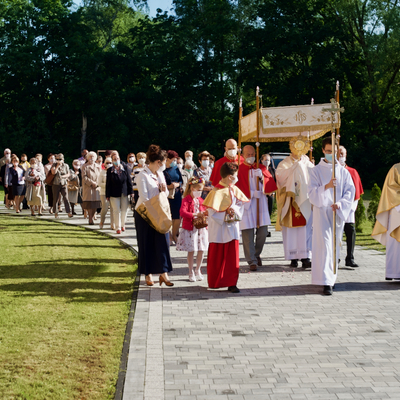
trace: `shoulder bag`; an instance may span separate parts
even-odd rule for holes
[[[154,229],[160,233],[163,234],[167,233],[170,229],[172,225],[172,219],[169,202],[167,196],[165,192],[160,192],[159,194],[146,201],[139,205],[139,206],[136,210],[143,219]]]

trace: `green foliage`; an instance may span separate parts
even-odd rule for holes
[[[336,79],[341,82],[341,105],[346,108],[342,118],[341,141],[348,149],[348,164],[358,169],[365,185],[382,184],[388,170],[397,160],[400,149],[400,87],[398,83],[400,64],[400,9],[393,0],[338,1],[330,0],[269,1],[249,0],[234,2],[227,0],[174,0],[175,15],[161,14],[151,20],[139,10],[144,1],[112,0],[84,0],[74,6],[67,0],[20,0],[0,2],[0,148],[9,147],[17,153],[44,153],[61,151],[73,159],[80,153],[82,114],[87,117],[87,147],[91,149],[118,149],[123,157],[129,152],[144,151],[152,141],[182,153],[188,149],[198,152],[206,149],[218,157],[222,155],[225,139],[237,136],[238,98],[243,97],[244,115],[255,110],[255,87],[260,85],[263,107],[309,104],[313,97],[316,103],[328,102],[333,95]],[[287,143],[263,143],[262,151],[287,151]],[[317,140],[314,144],[316,162],[322,154]]]
[[[364,223],[367,219],[366,214],[366,210],[363,199],[363,195],[361,195],[358,204],[358,206],[355,212],[355,228],[357,233],[362,233],[363,231],[363,225]]]
[[[379,203],[381,195],[381,190],[377,184],[375,183],[371,191],[371,200],[369,204],[367,212],[368,218],[372,225],[372,227],[374,227],[376,220],[376,216]]]

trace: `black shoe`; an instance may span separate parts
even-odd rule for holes
[[[331,295],[333,294],[333,290],[331,286],[324,286],[323,290],[323,294],[326,295]]]
[[[311,260],[308,258],[304,258],[306,259],[301,259],[302,264],[302,268],[311,268]]]
[[[359,266],[352,260],[347,261],[346,259],[345,266],[348,266],[354,268],[358,268]]]
[[[297,268],[298,264],[298,260],[297,259],[295,260],[291,260],[291,262],[290,266],[294,268]]]
[[[271,232],[268,232],[267,235],[267,237],[271,237]]]
[[[393,280],[393,278],[386,278],[384,279],[389,281]]]
[[[240,293],[240,290],[235,286],[230,286],[229,288],[228,286],[228,291],[232,293]]]

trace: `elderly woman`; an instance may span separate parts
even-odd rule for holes
[[[19,165],[19,157],[15,156],[11,158],[12,167],[8,168],[8,173],[6,176],[5,187],[10,187],[11,185],[12,191],[12,198],[9,197],[9,199],[14,200],[15,205],[16,213],[21,213],[20,206],[23,199],[25,186],[25,175],[24,177],[25,171]]]
[[[109,200],[113,211],[114,223],[116,226],[116,231],[118,235],[121,231],[125,231],[125,226],[128,207],[129,203],[128,196],[133,194],[132,181],[127,165],[125,168],[122,164],[118,153],[115,150],[112,154],[112,158],[113,166],[107,170],[106,189],[106,198],[108,202]]]
[[[51,168],[51,173],[55,176],[52,182],[53,200],[53,210],[55,213],[55,218],[58,218],[57,205],[60,193],[63,198],[65,209],[71,219],[72,217],[68,196],[67,185],[70,174],[70,169],[68,164],[64,163],[64,156],[61,152],[55,156],[56,161]],[[39,163],[39,167],[41,170],[40,165],[41,163]]]
[[[132,179],[132,183],[134,192],[134,198],[133,203],[136,204],[138,200],[139,195],[135,179],[138,174],[144,170],[146,161],[146,154],[143,152],[138,152],[137,155],[138,165],[135,166],[133,170],[131,175]]]
[[[172,150],[167,151],[166,168],[164,171],[164,174],[168,190],[169,188],[169,200],[171,211],[173,224],[172,227],[172,234],[170,238],[170,245],[173,241],[177,242],[180,224],[180,209],[182,201],[182,189],[183,181],[181,173],[177,165],[177,158],[179,157],[178,153]]]
[[[82,191],[83,189],[82,198],[82,205],[83,209],[87,210],[89,219],[89,225],[94,225],[94,216],[96,212],[96,209],[101,207],[100,196],[100,189],[98,185],[98,182],[101,171],[101,165],[96,164],[97,154],[92,151],[87,154],[87,163],[82,166]]]
[[[201,196],[204,200],[208,194],[212,189],[212,185],[210,179],[210,175],[211,177],[212,170],[209,165],[210,165],[210,153],[207,151],[203,151],[198,155],[198,159],[200,164],[200,167],[195,170],[193,174],[195,177],[203,179],[205,183]]]
[[[169,279],[168,272],[172,271],[172,264],[169,249],[166,238],[166,234],[160,233],[151,226],[135,210],[135,225],[137,233],[138,253],[138,261],[140,273],[145,275],[146,283],[149,287],[154,285],[152,274],[160,274],[159,279],[160,286],[163,282],[168,286],[174,285]],[[167,152],[156,145],[150,145],[147,154],[147,163],[141,173],[135,178],[139,193],[139,198],[136,206],[136,210],[144,202],[156,196],[162,191],[168,193],[164,176],[162,172],[165,167],[165,161],[167,157]]]
[[[82,180],[81,173],[81,164],[78,158],[73,161],[73,167],[70,171],[70,176],[68,180],[68,192],[70,204],[72,210],[72,214],[76,216],[75,208],[75,204],[76,206],[79,202],[82,206],[82,201],[81,192],[82,188],[81,184]]]
[[[27,170],[25,174],[26,188],[26,197],[28,205],[30,208],[32,216],[35,216],[34,206],[38,206],[38,216],[43,216],[42,211],[45,199],[45,185],[44,187],[45,173],[38,166],[39,163],[36,158],[30,158],[30,166]]]
[[[106,157],[104,163],[105,169],[101,171],[99,178],[98,184],[100,188],[101,210],[99,229],[103,229],[104,224],[107,213],[110,206],[110,202],[106,199],[106,190],[107,170],[113,166],[112,160],[110,157]],[[110,212],[111,222],[111,230],[115,229],[113,218],[113,213],[111,208]]]

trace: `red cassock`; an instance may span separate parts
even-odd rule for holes
[[[235,161],[233,161],[225,156],[224,157],[216,161],[215,161],[213,170],[210,179],[211,182],[214,187],[219,183],[221,179],[220,170],[223,164],[227,162],[233,162],[238,163],[238,156],[236,156]],[[240,156],[240,163],[241,163],[245,162],[242,156]]]
[[[352,178],[353,182],[355,186],[355,196],[354,200],[359,200],[361,195],[364,193],[363,188],[360,177],[356,169],[349,167],[346,165],[345,169],[346,168],[350,174]]]
[[[256,163],[252,165],[248,165],[243,163],[241,163],[239,167],[238,176],[238,181],[236,185],[246,196],[247,198],[251,198],[249,177],[251,169],[257,169]],[[263,193],[267,194],[271,193],[277,190],[277,186],[275,181],[272,176],[268,170],[263,164],[259,164],[258,168],[262,170],[264,184],[263,187]]]
[[[227,243],[211,243],[209,244],[207,260],[207,270],[208,284],[209,288],[221,288],[225,287],[236,286],[239,276],[239,240],[233,240]]]

